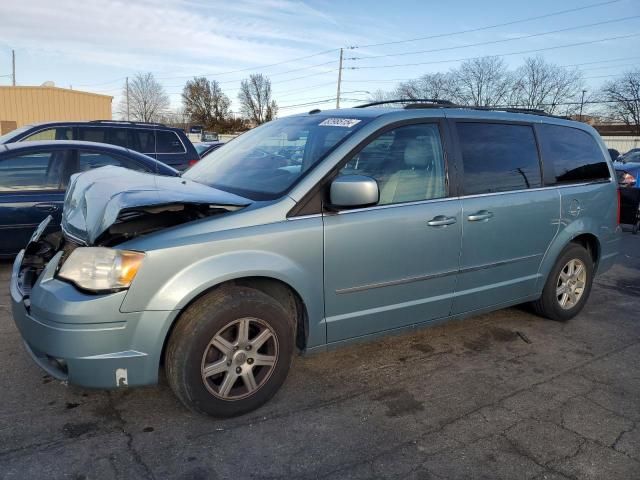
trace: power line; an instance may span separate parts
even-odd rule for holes
[[[389,68],[409,66],[415,66],[448,63],[450,63],[471,60],[487,57],[503,57],[538,52],[558,49],[597,43],[605,41],[628,38],[640,35],[640,33],[633,33],[633,34],[611,37],[575,43],[535,49],[525,50],[500,54],[478,56],[453,59],[424,62],[371,66],[349,67],[344,67],[352,70],[365,69],[370,69]]]
[[[408,39],[394,41],[352,46],[347,48],[353,49],[374,47],[412,42],[430,39],[439,38],[487,30],[526,22],[584,10],[620,2],[622,0],[609,0],[611,1],[602,2],[554,12],[537,16],[520,19],[493,25],[438,34]]]
[[[362,48],[403,43],[429,39],[438,38],[475,32],[541,19],[578,11],[589,9],[620,2],[622,0],[611,0],[609,1],[553,12],[547,14],[515,20],[498,24],[463,30],[410,39],[396,41],[346,47],[344,48]],[[186,78],[191,78],[195,76],[217,76],[230,74],[273,67],[335,52],[340,48],[334,48],[274,63],[220,72],[196,75],[166,76],[162,76],[155,78],[158,80],[164,80]],[[124,81],[126,77],[124,76],[112,80],[98,83],[80,84],[73,84],[79,87],[88,87],[108,85],[119,82]]]
[[[640,56],[635,56],[631,57],[624,57],[620,58],[603,60],[586,62],[582,63],[572,64],[561,66],[564,67],[571,67],[587,65],[594,64],[605,63],[621,61],[628,60],[639,59],[640,57]]]
[[[314,102],[310,102],[298,104],[282,106],[277,108],[281,109],[285,109],[301,107],[318,105],[327,103],[331,103],[335,102],[336,98],[337,97],[334,97]]]
[[[278,98],[290,96],[290,95],[298,93],[302,91],[307,91],[315,89],[319,87],[327,86],[329,85],[333,85],[336,83],[334,81],[328,82],[307,86],[295,89],[287,90],[287,93],[283,94],[277,94]],[[275,92],[274,95],[276,95]]]
[[[273,67],[306,59],[338,51],[338,48],[326,50],[320,52],[279,62],[275,63],[250,67],[223,72],[212,73],[196,75],[188,75],[168,77],[159,77],[156,79],[161,80],[185,78],[190,78],[196,76],[204,77],[213,76],[217,76],[243,72]]]
[[[387,57],[391,57],[413,55],[453,50],[472,47],[504,43],[537,37],[558,33],[608,24],[634,19],[640,18],[640,14],[616,19],[598,22],[594,23],[575,26],[554,30],[504,39],[486,41],[462,45],[447,47],[407,52],[357,57],[350,58],[350,60],[364,60]]]
[[[179,76],[155,77],[156,80],[165,80],[186,78],[201,77],[217,76],[268,68],[298,61],[338,51],[337,47],[336,49],[327,50],[300,57],[298,57],[271,64],[250,67],[222,72],[202,74],[184,75]],[[88,84],[77,84],[78,87],[86,87],[108,85],[125,80],[126,77],[120,77],[113,80],[105,82]],[[327,62],[323,64],[302,67],[305,69],[328,64],[334,62]],[[283,74],[289,72],[279,72],[270,76],[273,76]]]

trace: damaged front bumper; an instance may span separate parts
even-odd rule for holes
[[[10,285],[13,316],[27,349],[34,361],[50,375],[75,385],[97,388],[112,388],[124,386],[148,385],[157,383],[161,353],[166,331],[178,312],[170,311],[147,311],[127,313],[119,312],[127,291],[100,295],[92,295],[81,292],[71,285],[55,278],[55,273],[64,251],[59,251],[45,266],[32,286],[21,285],[25,275],[23,264],[24,250],[15,258]]]

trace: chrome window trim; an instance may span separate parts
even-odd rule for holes
[[[489,196],[509,194],[525,192],[531,192],[555,189],[562,189],[567,188],[601,184],[612,183],[611,178],[607,180],[599,180],[586,182],[567,184],[539,187],[530,189],[508,190],[510,191],[492,192],[479,194],[469,195],[464,195],[458,198],[464,199],[469,198],[473,198]]]
[[[174,134],[178,139],[183,148],[183,152],[162,153],[158,152],[157,151],[157,135],[155,139],[156,141],[156,151],[155,155],[183,155],[187,153],[187,149],[184,143],[180,137],[175,131],[171,130],[164,130],[156,128],[155,127],[153,132],[157,134],[157,130],[165,131],[169,131],[169,132]]]
[[[357,208],[344,210],[341,210],[337,212],[325,212],[324,216],[340,215],[360,212],[365,211],[371,211],[390,208],[395,208],[407,206],[412,206],[433,203],[437,203],[446,201],[455,200],[459,199],[459,197],[444,197],[440,198],[400,203],[396,203],[384,205],[376,205],[368,207]]]
[[[336,212],[325,212],[324,216],[340,215],[365,211],[370,211],[384,209],[418,205],[441,202],[452,200],[458,200],[508,194],[532,192],[585,186],[603,184],[609,184],[614,182],[610,179],[586,182],[572,184],[568,184],[540,187],[529,189],[504,191],[500,192],[494,192],[470,195],[465,195],[454,197],[445,197],[418,201],[412,202],[398,203],[386,205],[377,205],[366,207],[343,210]]]
[[[17,142],[26,142],[32,136],[47,130],[59,128],[67,128],[82,127],[97,128],[104,127],[104,125],[62,125],[54,127],[45,127],[35,131],[26,137]],[[184,143],[178,134],[172,130],[166,130],[174,134],[179,140],[183,148],[183,152],[165,153],[161,153],[161,155],[182,155],[187,153],[187,149]],[[136,126],[124,126],[128,129],[145,130],[153,130],[154,134],[158,127],[148,128],[144,128]],[[153,152],[137,152],[146,155],[156,155],[159,153]],[[121,147],[131,150],[136,151],[128,147]],[[109,126],[106,128],[117,128],[114,126]],[[85,141],[83,140],[74,139],[78,141]],[[109,145],[120,146],[113,144],[107,144]],[[96,143],[105,143],[103,142],[93,142]],[[121,124],[117,126],[123,127]]]

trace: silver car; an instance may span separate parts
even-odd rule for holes
[[[528,302],[544,317],[565,321],[579,313],[586,303],[595,274],[610,268],[618,251],[619,232],[617,187],[607,151],[594,129],[584,124],[538,114],[420,104],[401,109],[363,108],[309,113],[272,121],[245,134],[192,167],[183,177],[170,178],[106,167],[74,176],[66,196],[61,232],[45,235],[46,220],[16,259],[11,282],[14,319],[34,360],[52,376],[85,387],[115,388],[155,384],[163,364],[171,388],[184,404],[195,411],[221,417],[246,413],[267,401],[285,381],[294,352],[322,351],[341,344]]]

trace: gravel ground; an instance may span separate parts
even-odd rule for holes
[[[401,478],[405,480],[438,478],[640,479],[640,237],[626,233],[620,263],[598,279],[586,308],[577,318],[565,324],[543,320],[520,308],[508,309],[369,343],[296,359],[284,388],[264,408],[242,417],[223,421],[200,417],[186,411],[175,399],[164,381],[158,387],[109,392],[69,388],[45,375],[28,358],[11,318],[7,285],[10,273],[9,264],[0,264],[0,281],[6,285],[0,294],[0,360],[4,372],[0,377],[0,479],[55,478],[86,479],[119,478],[237,479],[254,478]]]

